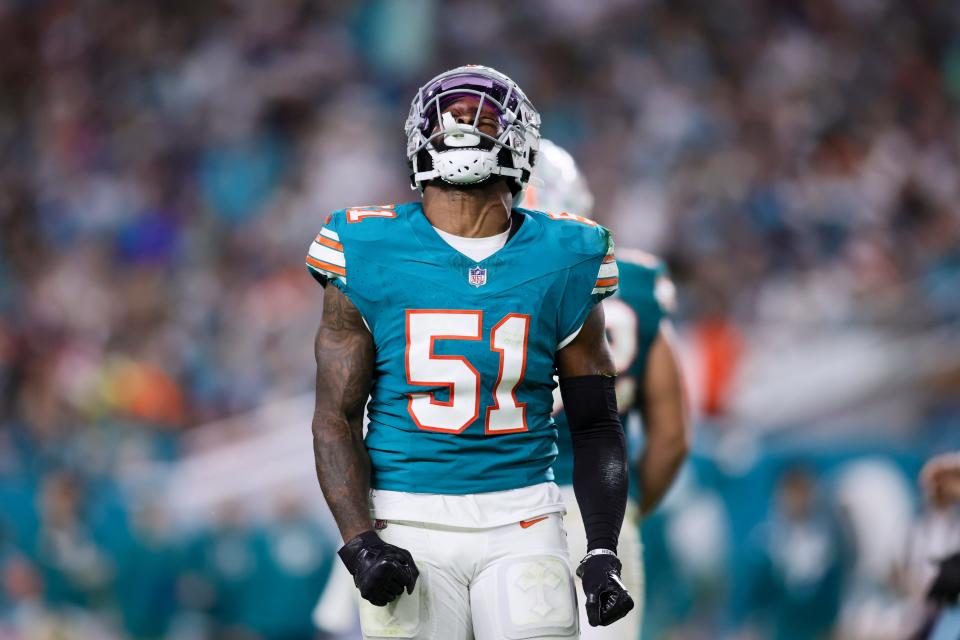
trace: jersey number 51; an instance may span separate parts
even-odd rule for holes
[[[481,377],[475,367],[463,356],[434,354],[435,340],[462,340],[473,341],[482,339],[483,312],[478,310],[407,310],[405,362],[407,383],[414,386],[445,387],[449,390],[449,400],[438,400],[434,392],[409,393],[408,412],[420,429],[450,433],[461,433],[480,416]],[[509,313],[490,330],[490,349],[500,355],[498,378],[493,388],[493,402],[486,410],[485,431],[488,435],[527,431],[526,404],[516,401],[516,390],[524,376],[531,319],[529,315]]]

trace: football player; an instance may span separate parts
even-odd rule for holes
[[[674,290],[661,261],[646,252],[621,249],[617,251],[619,286],[616,295],[604,301],[606,329],[618,375],[616,390],[621,419],[627,424],[627,414],[638,408],[643,418],[643,447],[640,446],[640,434],[629,434],[628,443],[631,453],[630,495],[625,516],[631,524],[621,529],[618,552],[623,564],[622,578],[638,605],[615,627],[583,627],[581,638],[638,638],[642,624],[644,581],[639,520],[651,512],[671,485],[688,451],[688,422],[680,368],[671,343],[672,335],[668,314],[673,306]],[[589,216],[593,205],[593,197],[572,156],[560,147],[545,139],[540,144],[533,182],[525,192],[524,208],[560,211]],[[559,456],[554,466],[555,480],[561,487],[568,510],[565,520],[573,560],[585,554],[586,540],[583,522],[574,497],[573,480],[573,453],[570,449],[566,416],[561,412],[555,417],[559,432]]]
[[[365,637],[443,638],[447,640],[578,637],[576,601],[563,522],[563,500],[551,468],[557,453],[557,432],[551,416],[556,373],[565,406],[573,450],[573,484],[587,535],[587,551],[575,570],[582,580],[588,624],[608,626],[635,606],[621,579],[617,544],[627,496],[627,446],[616,406],[614,361],[605,335],[602,300],[617,291],[617,269],[610,232],[590,220],[516,208],[535,162],[539,139],[539,115],[520,88],[508,77],[487,67],[463,66],[438,75],[416,92],[405,127],[412,185],[422,193],[422,203],[354,207],[331,213],[308,251],[308,270],[324,287],[323,316],[316,340],[317,380],[313,433],[317,475],[345,543],[339,554],[359,590],[361,626]],[[367,397],[368,430],[364,437],[362,423]]]

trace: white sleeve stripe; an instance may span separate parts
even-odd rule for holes
[[[572,342],[577,336],[583,328],[583,324],[572,333],[561,341],[558,345],[556,350],[558,351],[562,349]]]
[[[310,245],[309,255],[314,258],[337,266],[345,268],[345,257],[343,253],[315,242]]]
[[[615,285],[611,286],[605,287],[596,287],[592,290],[592,294],[596,294],[611,293],[616,291],[618,287]]]
[[[616,277],[618,274],[618,270],[616,262],[610,262],[601,265],[598,274],[598,279],[602,279],[612,277]]]
[[[332,240],[339,242],[340,238],[339,239],[339,234],[333,231],[326,227],[323,227],[320,231],[320,235],[324,236]]]

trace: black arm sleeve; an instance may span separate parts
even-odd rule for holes
[[[603,548],[616,551],[627,499],[628,481],[627,456],[625,437],[618,413],[615,390],[615,377],[593,375],[561,379],[560,388],[566,415],[570,428],[574,456],[573,485],[586,530],[588,550]]]

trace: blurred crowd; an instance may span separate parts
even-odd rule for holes
[[[137,637],[160,637],[168,629],[138,623],[125,607],[203,612],[206,620],[280,637],[261,622],[217,618],[223,605],[243,608],[244,595],[211,578],[204,587],[189,576],[215,576],[201,549],[220,548],[209,540],[242,537],[243,544],[225,544],[220,562],[243,563],[230,548],[247,550],[260,570],[280,575],[285,551],[304,562],[317,548],[279,543],[279,530],[308,531],[296,505],[277,503],[277,517],[253,526],[232,509],[191,534],[171,530],[162,513],[139,496],[134,500],[120,481],[126,471],[154,461],[177,461],[183,432],[312,388],[312,334],[318,317],[316,287],[305,273],[301,258],[327,212],[347,205],[399,202],[417,195],[407,189],[402,123],[416,86],[438,71],[463,63],[490,64],[517,79],[543,114],[543,133],[577,157],[596,196],[596,217],[614,230],[619,244],[653,250],[667,259],[680,292],[678,323],[707,346],[707,370],[717,369],[703,395],[703,413],[721,417],[729,368],[755,327],[776,323],[821,329],[867,325],[887,332],[943,331],[956,344],[960,317],[960,4],[933,0],[215,0],[111,3],[105,0],[13,0],[0,3],[0,611],[31,611],[14,605],[42,600],[106,613],[115,628]],[[931,383],[921,413],[957,417],[960,366]],[[157,536],[174,538],[177,561],[149,552]],[[322,562],[290,574],[322,582]],[[163,597],[128,586],[151,575]],[[136,593],[151,605],[124,603]]]

